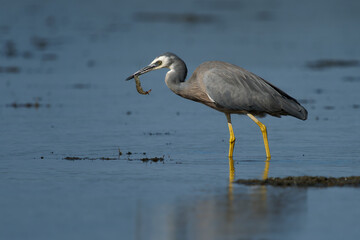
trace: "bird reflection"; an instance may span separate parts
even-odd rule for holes
[[[216,216],[213,220],[216,228],[213,233],[213,239],[221,238],[225,235],[247,238],[267,237],[272,238],[271,233],[275,231],[280,231],[289,232],[293,230],[293,225],[286,224],[289,218],[295,221],[301,222],[304,216],[303,211],[305,207],[306,199],[306,189],[279,188],[275,188],[264,186],[252,186],[254,187],[239,186],[234,182],[235,178],[235,168],[233,158],[229,156],[229,182],[227,196],[227,200],[225,204],[219,199],[213,199],[217,203],[211,205],[217,208],[209,210],[216,212],[212,214],[206,213],[207,217]],[[269,177],[270,158],[266,158],[264,168],[261,176],[264,181]]]
[[[228,217],[226,218],[230,219],[232,218],[233,208],[234,195],[233,190],[233,186],[235,178],[235,169],[233,157],[229,157],[229,176],[228,197]],[[266,202],[267,196],[266,198],[267,191],[267,187],[265,186],[259,186],[259,192],[257,193],[261,200],[261,204],[258,205],[257,208],[264,207],[263,211],[266,207]],[[262,175],[262,179],[265,180],[268,178],[270,163],[270,158],[267,158],[265,162],[265,167]]]
[[[228,197],[231,202],[233,199],[233,184],[235,177],[235,170],[233,157],[229,157],[229,179],[228,196]]]
[[[235,169],[233,157],[229,157],[229,193],[232,193],[232,185],[235,179]],[[265,162],[265,167],[263,172],[262,179],[265,180],[268,178],[270,163],[270,159],[272,158],[267,158]]]
[[[159,208],[147,207],[142,208],[142,211],[147,211],[147,214],[142,214],[141,220],[142,224],[136,224],[142,228],[136,230],[141,232],[139,239],[250,239],[276,239],[280,236],[284,236],[296,232],[304,224],[306,217],[306,206],[307,190],[300,188],[282,188],[263,186],[245,186],[234,183],[235,177],[235,168],[233,158],[229,158],[229,171],[228,188],[219,194],[219,190],[201,196],[191,197],[188,199],[182,197],[175,203],[163,205]],[[264,179],[268,178],[270,162],[268,158],[265,162],[265,167],[261,177]]]
[[[265,180],[268,178],[269,169],[270,163],[270,158],[267,158],[265,162],[265,167],[263,172],[263,176],[262,179]]]

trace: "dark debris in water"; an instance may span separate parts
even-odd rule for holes
[[[126,154],[127,156],[127,160],[130,161],[140,161],[144,163],[157,163],[159,162],[164,163],[165,157],[165,155],[164,155],[161,157],[144,157],[140,158],[138,157],[134,157],[134,155],[140,155],[138,154],[145,156],[146,154],[146,152],[140,153],[127,152]]]
[[[74,89],[90,89],[91,87],[91,85],[90,84],[82,83],[75,83],[77,84],[73,84],[72,87]]]
[[[322,94],[324,90],[320,88],[316,89],[315,88],[315,93],[318,94]]]
[[[17,51],[16,46],[14,41],[10,40],[8,40],[7,42],[6,40],[5,47],[5,52],[4,50],[6,57],[10,58],[11,57],[16,57],[17,55]]]
[[[339,178],[319,176],[300,176],[296,177],[292,176],[290,176],[283,178],[269,178],[265,180],[255,179],[240,179],[234,182],[241,184],[248,185],[267,185],[285,187],[326,187],[345,186],[360,187],[360,176],[340,177]]]
[[[141,154],[142,155],[146,155],[146,152],[142,152],[140,153],[128,151],[129,152],[124,153],[129,156],[132,155],[137,155]],[[120,149],[119,147],[118,150],[119,156],[123,155],[123,153]]]
[[[329,106],[331,105],[328,106],[324,106],[324,109],[327,110],[334,110],[335,108],[335,106]]]
[[[95,66],[96,63],[95,60],[89,59],[91,60],[88,60],[86,64],[87,66],[87,67],[91,68]]]
[[[314,70],[321,70],[329,68],[340,67],[353,67],[360,66],[360,61],[356,60],[344,60],[326,59],[322,59],[314,61],[309,61],[306,66]]]
[[[170,135],[170,132],[147,132],[149,133],[144,133],[144,135],[155,136],[166,135]]]
[[[102,157],[97,158],[81,157],[66,157],[62,159],[72,161],[79,160],[117,160],[118,158]]]
[[[42,56],[42,61],[54,61],[58,59],[58,55],[54,53],[44,53]]]
[[[360,76],[345,76],[347,77],[343,77],[343,81],[346,82],[360,82]]]
[[[164,157],[156,157],[148,158],[147,157],[139,159],[143,162],[164,162]]]
[[[354,109],[359,109],[360,108],[360,104],[353,104],[352,107]]]
[[[18,103],[14,102],[10,104],[8,104],[5,106],[10,107],[17,109],[15,108],[35,108],[44,107],[44,106],[48,108],[50,107],[50,104],[46,104],[46,105],[38,103],[39,102],[32,103],[28,102],[30,103]]]
[[[18,73],[20,72],[20,68],[17,66],[5,66],[7,67],[0,66],[0,73],[9,73],[13,74]]]
[[[41,37],[33,37],[31,41],[34,47],[38,50],[44,50],[48,47],[49,43],[49,40],[45,38]]]
[[[87,157],[69,156],[62,158],[65,160],[71,161],[90,160],[104,160],[102,161],[111,160],[119,160],[136,161],[146,163],[157,163],[159,162],[164,163],[165,159],[165,155],[164,155],[160,157],[146,157],[147,153],[145,152],[131,152],[129,151],[125,153],[122,152],[120,148],[118,148],[118,157]],[[126,155],[125,157],[122,155]]]
[[[207,23],[211,23],[216,21],[214,20],[217,20],[215,16],[207,14],[182,13],[176,13],[156,12],[138,12],[134,14],[134,19],[141,22],[148,22],[146,23],[153,22],[174,23],[200,24]]]

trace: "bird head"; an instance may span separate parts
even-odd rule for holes
[[[159,69],[163,68],[167,68],[171,69],[172,64],[174,63],[175,59],[179,59],[175,54],[171,53],[165,53],[157,57],[147,66],[139,70],[127,78],[126,80],[130,80],[131,79],[135,77],[133,76],[139,76],[148,72]]]

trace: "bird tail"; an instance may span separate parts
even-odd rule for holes
[[[308,114],[307,110],[296,101],[287,99],[285,104],[283,104],[283,109],[287,114],[295,117],[302,120],[306,120],[308,115]]]
[[[308,113],[306,109],[295,99],[280,89],[263,79],[262,80],[264,81],[277,91],[281,96],[282,98],[282,111],[285,111],[281,114],[288,115],[290,115],[302,120],[306,120],[307,118]]]

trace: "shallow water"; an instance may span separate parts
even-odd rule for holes
[[[228,131],[225,116],[200,104],[182,99],[171,92],[163,82],[166,70],[156,71],[141,77],[143,89],[153,89],[149,96],[138,95],[133,82],[124,79],[162,53],[168,51],[176,53],[186,61],[190,73],[202,62],[208,60],[224,60],[241,66],[263,77],[301,101],[310,113],[306,122],[289,117],[261,119],[268,128],[271,155],[269,176],[276,177],[308,175],[339,176],[360,175],[360,142],[358,136],[360,124],[359,67],[331,64],[320,69],[309,67],[309,63],[325,60],[360,61],[358,24],[360,4],[356,1],[319,1],[315,2],[263,1],[256,2],[240,1],[184,1],[181,6],[172,2],[155,1],[151,4],[107,1],[101,3],[77,1],[67,4],[61,1],[50,3],[34,1],[4,1],[0,10],[0,200],[0,239],[7,239],[275,239],[357,239],[360,235],[358,228],[360,191],[356,188],[295,188],[253,187],[229,184]],[[237,139],[234,155],[236,178],[261,178],[265,167],[265,153],[259,127],[246,117],[233,115],[233,125]],[[142,157],[164,157],[164,162],[142,163]],[[95,159],[68,161],[65,157],[77,157]],[[99,160],[112,157],[117,160]]]

